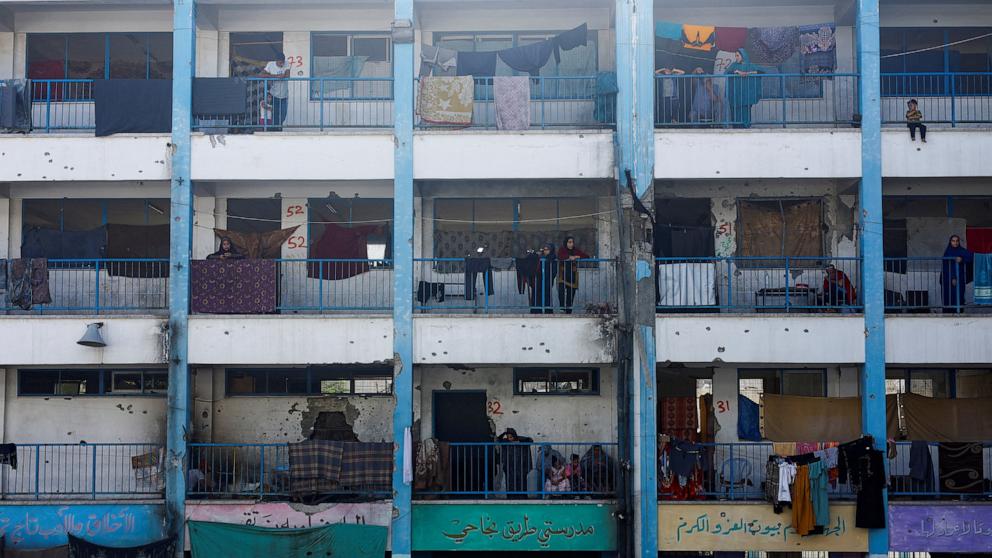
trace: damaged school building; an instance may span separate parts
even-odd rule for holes
[[[987,553],[992,546],[992,31],[992,4],[978,1],[842,0],[394,0],[0,1],[0,535],[4,556],[96,556],[113,546],[127,556],[350,556],[518,556],[523,552],[575,558],[733,554],[744,557]]]

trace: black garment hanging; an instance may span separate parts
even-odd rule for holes
[[[483,52],[475,52],[459,51],[457,57],[457,76],[491,77],[495,75],[497,58],[497,54],[495,51]]]
[[[171,131],[172,123],[172,81],[159,79],[116,79],[112,80],[94,80],[95,136],[100,137],[120,133],[167,133]]]
[[[560,34],[554,39],[558,46],[563,50],[570,50],[579,46],[585,46],[587,43],[588,31],[587,24],[584,23],[575,28]]]
[[[247,83],[245,79],[240,77],[232,78],[195,78],[193,82],[192,97],[192,114],[199,116],[223,116],[242,115],[246,114],[247,98]]]
[[[433,282],[419,281],[418,284],[416,299],[420,304],[425,304],[432,298],[439,302],[444,302],[445,294],[445,287],[444,283],[437,283]]]
[[[514,258],[518,293],[525,294],[528,287],[533,291],[540,266],[540,257],[535,253],[531,253],[522,258]]]
[[[538,76],[541,70],[547,63],[556,46],[555,42],[551,40],[545,40],[523,46],[506,49],[499,51],[499,58],[511,68],[517,71],[526,72],[533,76]]]
[[[491,297],[494,293],[492,267],[490,258],[486,257],[465,257],[465,291],[464,295],[466,300],[474,300],[476,293],[476,279],[478,274],[483,274],[484,281],[486,286],[485,291]]]
[[[0,444],[0,464],[4,464],[8,465],[15,470],[17,469],[17,445],[12,443]]]

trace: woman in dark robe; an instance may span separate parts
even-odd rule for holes
[[[584,454],[580,462],[583,477],[587,485],[587,490],[597,494],[607,495],[613,492],[615,485],[616,464],[600,444],[595,444]]]
[[[512,499],[521,499],[527,497],[526,493],[528,489],[527,478],[533,466],[531,451],[532,438],[519,436],[514,429],[509,428],[496,439],[499,445],[501,466],[505,475],[507,498]]]
[[[540,252],[541,262],[536,275],[534,288],[531,292],[531,314],[554,314],[552,293],[553,293],[555,281],[558,271],[556,254],[552,243],[545,243]]]
[[[941,276],[942,296],[944,311],[960,312],[965,304],[965,292],[967,283],[971,281],[972,267],[974,256],[973,252],[962,246],[959,235],[952,235],[943,256]]]
[[[244,259],[245,256],[236,250],[229,237],[222,237],[220,241],[220,246],[217,251],[207,256],[207,259],[220,259],[224,260],[231,259]]]
[[[574,236],[567,236],[557,253],[558,265],[558,271],[557,284],[559,305],[566,314],[571,314],[576,292],[579,286],[579,276],[577,260],[591,257],[576,247]]]
[[[728,78],[727,93],[728,101],[731,111],[731,121],[735,127],[750,128],[752,120],[752,107],[760,101],[762,94],[762,78],[757,76],[761,71],[758,66],[752,64],[746,51],[742,49],[736,54],[736,61],[727,68],[727,74],[734,76]]]

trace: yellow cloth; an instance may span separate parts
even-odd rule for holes
[[[773,445],[773,453],[776,455],[783,456],[783,457],[796,455],[796,443],[792,442],[774,442]]]
[[[683,44],[684,48],[698,50],[708,52],[715,48],[715,26],[683,24]]]
[[[418,113],[423,121],[432,123],[470,125],[472,120],[474,97],[474,80],[472,76],[447,77],[429,76],[420,78],[420,93],[418,99]]]
[[[815,527],[815,515],[812,500],[811,488],[808,465],[800,465],[798,467],[791,494],[792,498],[792,508],[793,514],[792,521],[793,527],[800,536],[807,536]]]

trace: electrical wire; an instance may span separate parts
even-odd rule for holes
[[[880,58],[884,59],[910,55],[935,50],[937,50],[966,43],[985,38],[992,37],[992,33],[985,34],[941,45],[904,52],[891,54],[882,56]]]

